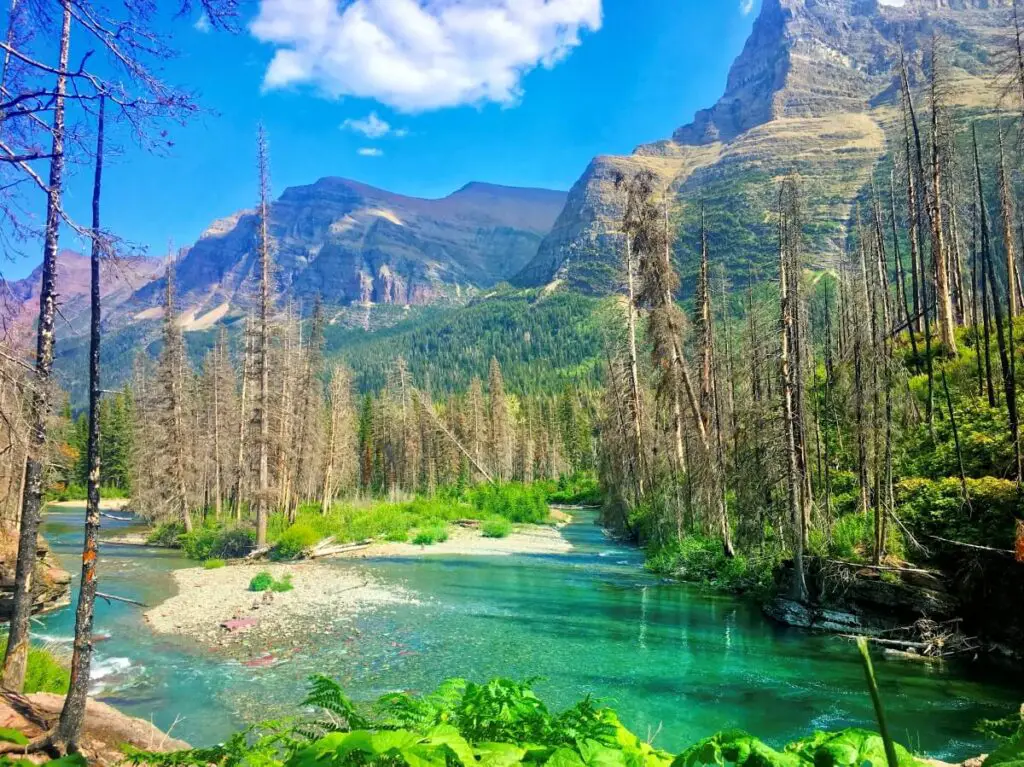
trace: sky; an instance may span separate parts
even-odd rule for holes
[[[472,181],[568,190],[595,155],[629,153],[639,144],[666,138],[721,96],[730,65],[748,36],[761,0],[305,0],[252,0],[237,35],[213,29],[201,16],[169,22],[166,31],[180,55],[164,67],[165,80],[192,89],[207,112],[168,135],[174,146],[157,156],[129,145],[108,161],[103,192],[103,226],[156,255],[193,243],[212,221],[256,203],[255,137],[257,124],[263,122],[270,141],[273,194],[329,176],[342,176],[410,196],[441,197]],[[88,168],[79,168],[68,181],[67,198],[72,214],[86,221],[92,179]],[[8,279],[26,275],[39,261],[29,246],[25,258],[2,266]],[[61,246],[85,249],[67,233]]]

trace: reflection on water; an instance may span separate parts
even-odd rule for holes
[[[473,678],[542,676],[536,689],[555,706],[566,706],[589,692],[615,706],[626,724],[642,735],[660,730],[656,743],[674,750],[721,728],[742,727],[777,745],[814,729],[871,724],[871,710],[856,653],[847,641],[778,627],[765,620],[755,606],[658,580],[642,571],[640,553],[612,543],[587,517],[565,528],[577,549],[566,555],[405,559],[337,563],[337,567],[366,569],[385,582],[399,584],[415,593],[420,603],[392,606],[311,640],[279,666],[253,669],[191,648],[183,641],[155,636],[142,622],[139,608],[119,603],[97,605],[97,630],[111,637],[98,645],[94,686],[103,698],[164,728],[175,723],[174,734],[197,744],[215,742],[244,721],[288,712],[301,698],[307,676],[321,671],[339,677],[356,698],[369,699],[389,690],[427,691],[449,675]],[[879,672],[893,732],[910,745],[940,757],[965,757],[987,746],[972,729],[979,717],[1005,714],[1019,704],[1019,685],[960,667],[882,661]],[[188,564],[168,552],[107,545],[100,558],[101,590],[153,604],[170,594],[169,570]],[[49,515],[46,528],[54,549],[70,569],[76,568],[82,511],[64,510]],[[46,636],[69,639],[73,626],[72,609],[44,618]],[[104,519],[105,526],[124,528],[125,524]]]

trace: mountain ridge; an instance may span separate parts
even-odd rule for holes
[[[912,83],[923,82],[922,55],[933,32],[953,43],[948,64],[956,83],[950,107],[993,109],[999,97],[988,80],[995,70],[987,52],[1000,44],[1012,0],[909,0],[901,7],[878,4],[877,0],[764,0],[748,41],[732,65],[722,97],[666,139],[638,146],[631,155],[596,157],[569,192],[567,204],[534,257],[512,281],[521,287],[539,286],[558,279],[575,288],[598,294],[617,289],[617,229],[623,202],[612,183],[617,175],[652,170],[661,191],[670,194],[684,230],[688,221],[685,203],[700,196],[708,199],[713,238],[727,253],[731,272],[764,262],[771,254],[757,243],[769,234],[762,222],[770,209],[771,188],[778,177],[795,172],[807,181],[821,205],[810,225],[822,233],[811,240],[817,266],[829,266],[840,257],[854,203],[887,150],[897,92],[893,72],[900,38],[906,45]]]

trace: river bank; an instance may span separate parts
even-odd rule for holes
[[[310,636],[329,632],[356,615],[385,606],[415,601],[408,593],[394,586],[384,586],[368,574],[320,562],[299,562],[283,564],[244,564],[212,570],[197,568],[175,570],[171,575],[178,593],[147,611],[143,618],[156,633],[182,636],[209,649],[222,650],[233,656],[254,661],[253,652],[270,653],[276,661],[285,653],[308,643]],[[289,579],[293,588],[283,593],[249,591],[250,581],[261,572],[268,572],[277,581]],[[264,664],[272,660],[264,657]]]
[[[379,542],[338,554],[338,558],[359,558],[442,556],[492,556],[564,554],[572,550],[572,545],[561,532],[560,526],[521,525],[504,538],[485,538],[478,529],[455,525],[449,528],[447,540],[426,546],[405,542]]]

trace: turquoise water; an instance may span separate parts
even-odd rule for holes
[[[380,580],[407,588],[419,602],[389,607],[309,638],[307,645],[277,654],[288,659],[276,667],[252,668],[190,647],[184,641],[157,637],[142,623],[139,607],[99,604],[96,630],[111,637],[97,645],[96,694],[134,715],[150,719],[196,745],[216,742],[244,722],[288,712],[301,699],[307,675],[321,671],[341,679],[356,698],[368,699],[390,690],[426,691],[450,675],[482,680],[496,676],[542,677],[535,689],[553,705],[561,708],[589,693],[606,700],[632,729],[667,749],[677,749],[724,727],[742,727],[777,745],[817,729],[872,724],[871,708],[854,646],[845,640],[782,628],[767,621],[755,606],[683,585],[663,583],[642,571],[640,554],[609,541],[588,517],[582,517],[565,529],[576,550],[564,555],[373,560],[337,563],[335,567],[368,571]],[[893,731],[904,743],[940,758],[962,758],[989,747],[972,729],[979,718],[1004,715],[1019,706],[1024,693],[1021,679],[971,666],[917,664],[879,659],[877,668]],[[155,604],[170,593],[169,570],[189,564],[167,552],[107,545],[100,560],[101,590]],[[63,510],[48,516],[47,535],[70,569],[77,568],[81,511]],[[44,618],[41,633],[52,639],[69,639],[74,622],[71,609]]]

